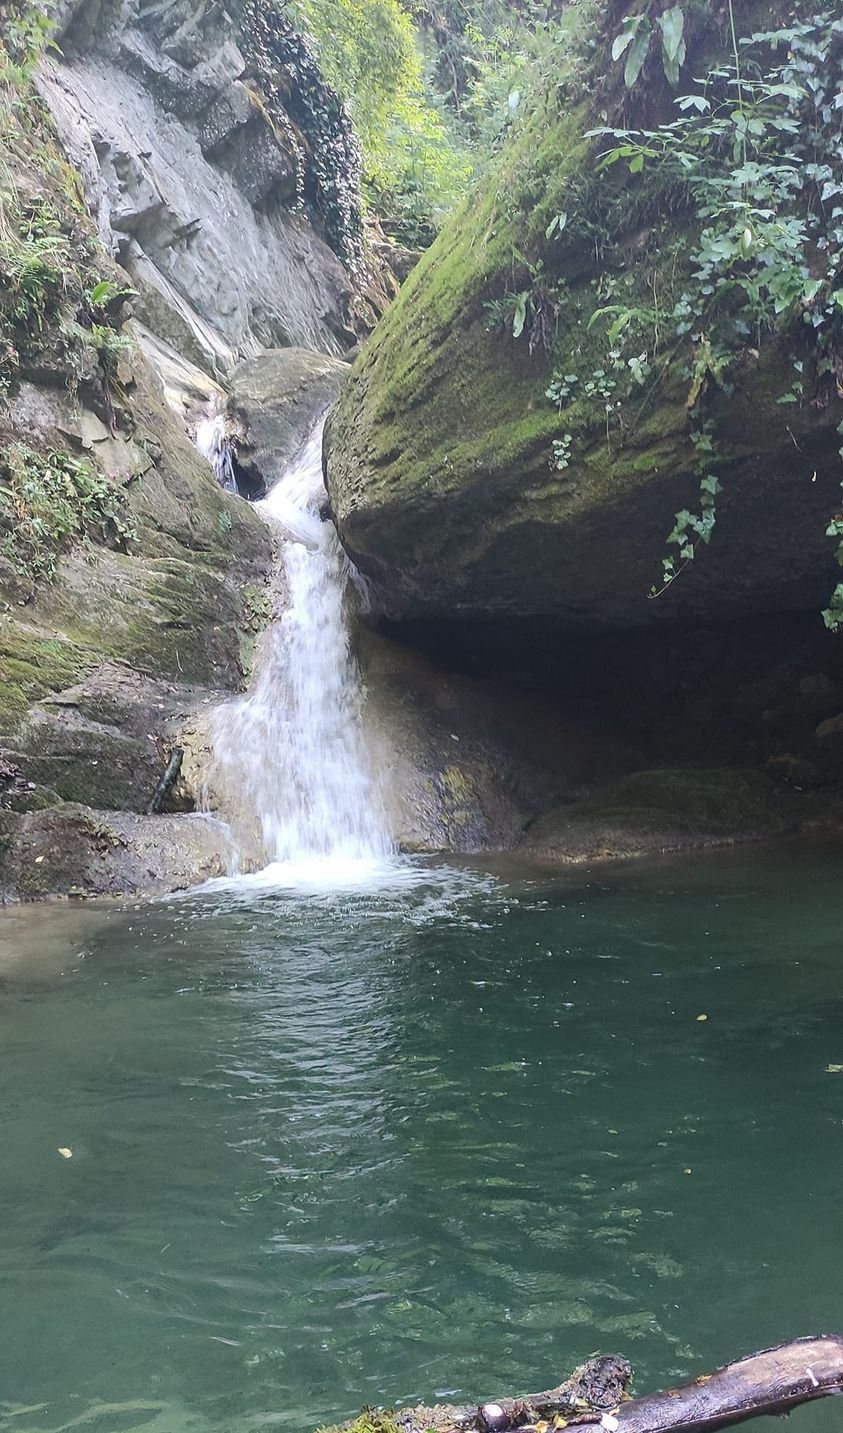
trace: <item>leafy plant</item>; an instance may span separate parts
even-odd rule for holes
[[[104,310],[119,299],[136,297],[136,291],[127,286],[118,284],[109,279],[101,279],[90,288],[86,295],[87,302],[92,310]]]
[[[10,99],[16,105],[24,102],[26,86],[45,49],[52,45],[51,37],[54,27],[54,0],[44,0],[38,5],[29,0],[4,0],[2,38],[0,42],[0,83],[20,92]]]
[[[133,292],[109,279],[94,279],[85,271],[95,252],[85,233],[77,234],[75,214],[70,221],[55,207],[61,200],[32,193],[28,181],[23,185],[8,161],[0,160],[0,400],[14,391],[23,367],[38,355],[38,350],[56,341],[63,345],[70,385],[84,369],[83,354],[88,346],[96,350],[106,382],[112,375],[116,356],[129,347],[129,340],[116,330],[113,309],[115,301]],[[27,135],[18,111],[5,105],[0,91],[0,122],[10,157],[27,154]]]
[[[843,372],[843,21],[831,5],[804,21],[738,41],[733,4],[728,0],[732,61],[714,67],[693,91],[676,99],[677,117],[650,129],[603,128],[589,133],[612,140],[599,162],[602,170],[624,161],[633,176],[654,169],[677,183],[692,200],[700,232],[691,256],[691,281],[674,306],[670,321],[676,338],[690,344],[688,406],[695,424],[692,434],[701,489],[699,512],[680,511],[667,541],[679,551],[665,560],[663,582],[653,595],[663,592],[693,558],[698,545],[711,541],[719,479],[709,470],[715,449],[711,426],[701,412],[713,391],[729,392],[731,369],[749,345],[759,348],[769,334],[808,330],[813,391],[805,392],[809,375],[797,359],[797,379],[779,401],[824,403]],[[612,50],[617,60],[626,53],[625,81],[631,86],[638,79],[654,33],[646,12],[626,20]],[[667,77],[674,84],[685,54],[676,6],[658,16]],[[824,616],[829,628],[843,626],[843,584],[839,585]],[[835,518],[827,532],[838,541],[838,560],[843,566],[843,527]],[[626,317],[620,313],[613,320],[613,337]]]
[[[59,552],[73,541],[89,534],[108,544],[124,548],[134,537],[134,528],[122,491],[90,463],[59,451],[38,452],[22,442],[8,446],[0,462],[0,552],[19,576],[33,580],[53,577]]]
[[[675,5],[657,15],[655,30],[650,19],[651,4],[643,12],[624,17],[621,30],[612,45],[612,59],[618,61],[625,53],[624,82],[631,89],[637,81],[655,41],[660,48],[665,76],[674,89],[678,87],[681,68],[686,58],[686,46],[684,33],[685,15],[681,6]]]
[[[345,101],[362,146],[364,178],[371,201],[399,237],[429,242],[442,217],[451,209],[470,173],[471,164],[426,86],[423,63],[410,14],[397,0],[289,0],[288,15],[312,38],[322,72],[328,82]]]

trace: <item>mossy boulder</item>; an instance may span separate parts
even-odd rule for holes
[[[751,770],[700,770],[674,769],[635,772],[596,787],[583,799],[552,809],[532,825],[519,849],[527,857],[559,863],[571,863],[701,847],[776,835],[798,827],[797,807],[787,801],[766,774]]]
[[[712,398],[722,492],[713,541],[658,601],[648,600],[677,510],[696,506],[698,483],[688,410],[690,341],[675,339],[669,315],[688,283],[695,234],[692,202],[654,173],[639,181],[623,166],[597,173],[605,139],[583,137],[631,102],[645,126],[671,110],[672,98],[649,77],[641,101],[620,99],[591,63],[574,57],[421,261],[355,364],[328,427],[328,488],[342,538],[357,563],[376,580],[388,614],[398,618],[553,617],[568,624],[625,626],[824,606],[838,577],[825,525],[839,503],[838,425],[843,408],[835,392],[826,405],[779,403],[793,382],[790,339],[747,348],[731,374],[735,392]],[[610,368],[607,306],[665,314],[659,359],[645,385],[628,384],[609,420],[599,378]],[[715,8],[693,6],[697,53],[726,55],[727,37]],[[593,30],[599,70],[617,73],[606,53],[625,6],[611,5],[597,14]],[[777,2],[740,7],[741,33],[785,19],[793,7]],[[529,293],[534,315],[544,310],[545,332],[513,336],[517,292]],[[568,396],[556,404],[545,395],[554,369],[574,377]],[[563,231],[546,232],[560,212],[569,215]],[[569,451],[560,466],[554,440]]]

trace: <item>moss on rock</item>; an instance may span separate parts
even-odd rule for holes
[[[392,1413],[381,1409],[366,1407],[361,1412],[357,1418],[341,1424],[323,1426],[316,1433],[402,1433]]]
[[[173,815],[130,828],[87,807],[144,810],[163,768],[176,726],[197,705],[243,684],[243,658],[261,620],[260,593],[271,555],[270,532],[250,504],[223,492],[164,398],[162,385],[135,342],[131,313],[121,297],[127,277],[100,245],[45,108],[34,92],[10,97],[4,89],[0,104],[4,148],[3,201],[7,224],[0,255],[0,449],[18,463],[0,517],[0,803],[4,828],[0,883],[27,897],[82,885],[101,891],[145,886],[166,889],[168,859],[174,884],[222,870],[218,837]],[[28,309],[11,285],[9,244],[26,244],[45,261],[31,270]],[[28,521],[23,549],[15,517]],[[61,503],[51,505],[50,472]]]
[[[25,715],[31,704],[50,692],[70,685],[96,666],[98,658],[94,649],[78,644],[66,636],[24,623],[8,615],[0,618],[0,735],[14,728]]]
[[[781,833],[795,823],[795,814],[766,775],[758,771],[729,769],[711,770],[668,769],[635,772],[600,785],[579,801],[554,808],[532,825],[520,849],[524,854],[557,862],[574,862],[711,845]]]
[[[722,485],[716,537],[701,559],[657,602],[648,601],[676,510],[696,502],[698,480],[688,418],[687,352],[663,319],[657,357],[645,387],[629,382],[609,422],[597,375],[608,368],[607,306],[670,314],[688,279],[694,238],[690,200],[656,170],[637,185],[622,166],[596,174],[604,139],[583,137],[605,121],[606,92],[576,55],[417,267],[354,366],[328,427],[328,484],[341,535],[356,561],[376,579],[390,615],[408,617],[554,616],[571,622],[640,625],[667,618],[727,617],[766,608],[821,608],[836,579],[825,527],[837,500],[839,401],[822,411],[777,403],[792,381],[787,348],[771,343],[735,371],[735,393],[715,405]],[[530,292],[554,334],[551,354],[512,334],[516,293]],[[560,409],[545,396],[553,367],[578,379]],[[713,12],[700,11],[701,45],[722,43]],[[560,211],[569,214],[563,232],[547,238],[548,223]],[[758,19],[761,7],[750,4],[739,19],[747,32]],[[553,441],[570,452],[559,467]],[[766,6],[770,23],[788,7]]]

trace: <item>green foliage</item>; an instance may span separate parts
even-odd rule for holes
[[[620,33],[612,44],[612,59],[618,61],[625,53],[624,82],[628,89],[634,86],[654,45],[660,49],[665,76],[674,89],[678,87],[680,70],[686,59],[685,16],[681,6],[674,5],[657,15],[655,28],[650,19],[651,3],[638,14],[625,16]]]
[[[365,1407],[354,1421],[346,1424],[320,1428],[316,1433],[399,1433],[398,1426],[392,1413],[372,1407]]]
[[[299,32],[303,21],[297,11],[295,20],[265,0],[246,0],[242,13],[240,41],[252,80],[247,88],[249,97],[283,141],[294,160],[297,204],[304,203],[306,155],[311,197],[324,222],[325,238],[352,273],[359,269],[363,247],[363,225],[360,188],[360,145],[339,93],[327,83],[315,56],[309,37]]]
[[[124,547],[135,535],[122,490],[90,464],[60,451],[37,452],[23,443],[13,443],[4,451],[0,464],[0,552],[18,576],[32,580],[53,577],[59,552],[74,541],[91,534],[107,544]]]
[[[469,160],[446,127],[441,114],[426,87],[422,61],[410,15],[396,0],[292,0],[288,10],[295,23],[312,37],[324,78],[345,101],[362,146],[364,180],[379,212],[389,218],[403,237],[428,241],[442,216],[451,208],[470,172]]]
[[[2,9],[2,39],[0,43],[0,84],[20,92],[11,102],[20,104],[23,100],[26,86],[44,50],[51,45],[51,37],[54,26],[53,13],[55,6],[50,0],[44,0],[39,4],[33,4],[31,0],[5,0]]]
[[[30,17],[31,6],[16,5],[19,43],[13,52],[27,55],[27,64],[9,65],[9,34],[0,43],[0,144],[6,157],[0,158],[0,402],[12,394],[29,365],[39,365],[42,352],[62,353],[72,388],[89,365],[84,354],[94,348],[107,383],[113,376],[115,357],[130,344],[117,330],[119,301],[132,291],[92,272],[98,250],[81,223],[78,177],[71,186],[69,168],[56,146],[29,78],[29,68],[37,56],[37,45],[47,33],[39,17]],[[43,179],[39,189],[32,185],[36,173]]]
[[[391,234],[414,245],[427,245],[464,193],[470,179],[513,127],[519,124],[551,77],[559,75],[589,0],[571,0],[561,11],[525,1],[514,8],[501,0],[425,0],[413,7],[398,0],[287,0],[287,14],[312,38],[324,76],[344,99],[362,144],[364,181],[369,200]]]
[[[91,345],[99,357],[106,379],[111,377],[116,356],[130,347],[130,341],[115,329],[105,309],[115,299],[129,293],[108,280],[86,281],[80,262],[86,255],[73,241],[52,203],[44,198],[22,199],[9,168],[0,164],[0,400],[14,388],[25,355],[47,339],[46,330],[54,324],[67,346],[68,370],[72,377],[76,360],[80,367],[83,348]]]
[[[563,6],[524,0],[512,5],[505,0],[422,0],[415,11],[427,42],[430,78],[456,120],[456,130],[480,159],[499,146],[506,134],[529,111],[550,80],[558,77],[568,59],[572,38],[582,31],[585,4],[572,0]]]
[[[65,276],[72,264],[67,238],[61,231],[58,216],[47,201],[20,202],[9,173],[0,170],[0,314],[11,324],[40,332],[50,311],[59,305],[63,297]]]
[[[602,172],[623,161],[633,177],[654,170],[686,192],[698,226],[690,282],[675,302],[669,321],[675,340],[690,344],[688,403],[700,490],[699,512],[679,511],[667,542],[679,552],[664,559],[664,581],[651,595],[662,593],[712,537],[719,480],[710,468],[716,452],[712,426],[702,413],[713,392],[731,392],[730,371],[748,348],[758,350],[770,335],[786,335],[808,353],[808,364],[794,354],[795,381],[779,400],[824,406],[840,385],[843,358],[843,22],[831,4],[807,20],[738,41],[730,0],[731,61],[712,68],[694,91],[675,100],[678,116],[651,129],[602,129],[588,132],[612,140],[599,163]],[[625,82],[632,86],[638,78],[654,34],[646,12],[626,19],[612,49],[616,60],[626,53]],[[675,85],[684,55],[683,29],[675,8],[658,16],[667,79]],[[843,626],[843,583],[823,617],[831,629]],[[834,519],[827,532],[838,541],[838,560],[843,566],[843,524]],[[620,310],[612,330],[631,321],[632,310]]]
[[[102,279],[93,284],[85,296],[89,306],[93,311],[104,311],[113,303],[121,299],[136,296],[136,291],[126,286],[119,285],[109,279]]]
[[[699,499],[700,509],[697,514],[685,508],[677,512],[674,526],[667,538],[668,547],[675,546],[678,551],[676,556],[670,555],[663,560],[663,587],[654,590],[652,595],[659,595],[695,557],[698,543],[706,545],[711,541],[716,519],[715,499],[720,489],[719,477],[710,469],[716,460],[716,448],[713,434],[714,426],[710,419],[690,433],[695,452],[694,468],[699,480]]]

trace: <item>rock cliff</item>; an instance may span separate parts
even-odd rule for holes
[[[843,659],[817,617],[836,578],[825,522],[838,501],[840,394],[828,377],[817,401],[780,404],[792,356],[781,342],[743,352],[730,393],[711,394],[723,489],[715,540],[657,601],[648,600],[674,512],[691,500],[697,477],[681,355],[673,350],[619,415],[603,390],[608,300],[669,308],[689,276],[687,199],[648,190],[632,199],[627,175],[594,182],[598,142],[583,135],[615,100],[582,64],[553,88],[410,277],[349,375],[339,357],[369,320],[354,137],[344,113],[281,12],[259,0],[65,1],[58,7],[61,54],[41,63],[36,87],[4,104],[0,321],[0,893],[160,891],[222,872],[230,857],[224,828],[191,810],[203,778],[205,710],[245,684],[268,609],[269,532],[249,504],[221,489],[188,433],[208,404],[226,409],[239,491],[258,497],[344,383],[326,443],[329,492],[346,548],[373,581],[382,631],[360,634],[369,734],[388,779],[392,828],[405,848],[462,852],[506,849],[558,863],[840,824],[836,794],[843,779]],[[163,817],[144,814],[172,750],[185,745],[184,774]],[[699,44],[717,44],[717,14],[696,6]],[[566,403],[547,395],[570,369],[583,391]],[[575,201],[595,214],[592,229],[559,219]],[[753,24],[778,6],[752,5]]]
[[[291,344],[336,353],[353,342],[349,309],[354,291],[344,262],[355,255],[360,229],[356,142],[335,96],[312,74],[305,102],[301,72],[311,62],[304,43],[271,7],[238,3],[209,6],[202,0],[184,0],[164,6],[142,3],[119,7],[77,0],[63,7],[58,38],[63,54],[44,66],[39,80],[69,157],[78,171],[103,244],[126,271],[136,292],[135,313],[145,327],[209,373],[222,377],[239,359],[265,348]]]
[[[227,852],[224,831],[190,812],[192,793],[178,788],[166,819],[144,815],[173,745],[209,704],[243,685],[266,611],[265,586],[272,545],[267,528],[248,503],[222,491],[184,425],[210,400],[224,401],[229,373],[240,396],[232,416],[244,439],[259,410],[263,426],[248,451],[266,466],[280,462],[331,397],[324,374],[344,369],[328,356],[351,343],[352,271],[359,257],[356,142],[336,98],[322,85],[305,45],[270,8],[197,4],[104,6],[88,1],[58,6],[60,54],[40,63],[33,90],[27,74],[3,83],[0,269],[0,889],[31,895],[70,890],[164,889],[222,872]],[[274,372],[280,409],[269,433],[273,395],[253,401],[251,360],[266,347],[304,343],[305,392],[294,349]]]
[[[422,259],[363,351],[329,421],[325,446],[329,494],[343,543],[372,581],[391,633],[447,660],[453,671],[536,690],[554,703],[559,721],[607,726],[637,749],[641,783],[607,788],[581,805],[569,795],[529,830],[523,850],[558,858],[677,845],[739,830],[773,830],[801,816],[783,817],[768,779],[834,794],[843,776],[834,725],[843,697],[843,653],[820,619],[839,576],[827,523],[839,507],[842,386],[811,346],[810,302],[798,308],[790,325],[744,338],[724,380],[702,336],[682,338],[674,318],[698,283],[700,228],[694,191],[656,165],[600,167],[600,157],[615,140],[594,132],[605,126],[641,126],[636,136],[678,113],[655,47],[634,90],[627,91],[610,51],[626,14],[641,15],[641,7],[579,5],[581,44],[555,72],[546,94]],[[706,389],[705,434],[716,434],[717,526],[679,578],[654,598],[675,514],[697,502],[700,474],[696,386]],[[689,75],[731,63],[730,36],[721,8],[684,6]],[[740,7],[740,35],[812,18],[815,7],[775,2]],[[826,48],[830,93],[840,81],[839,36]],[[832,117],[817,153],[837,155]],[[725,810],[730,768],[735,770],[733,810]],[[736,771],[764,767],[760,783]]]

